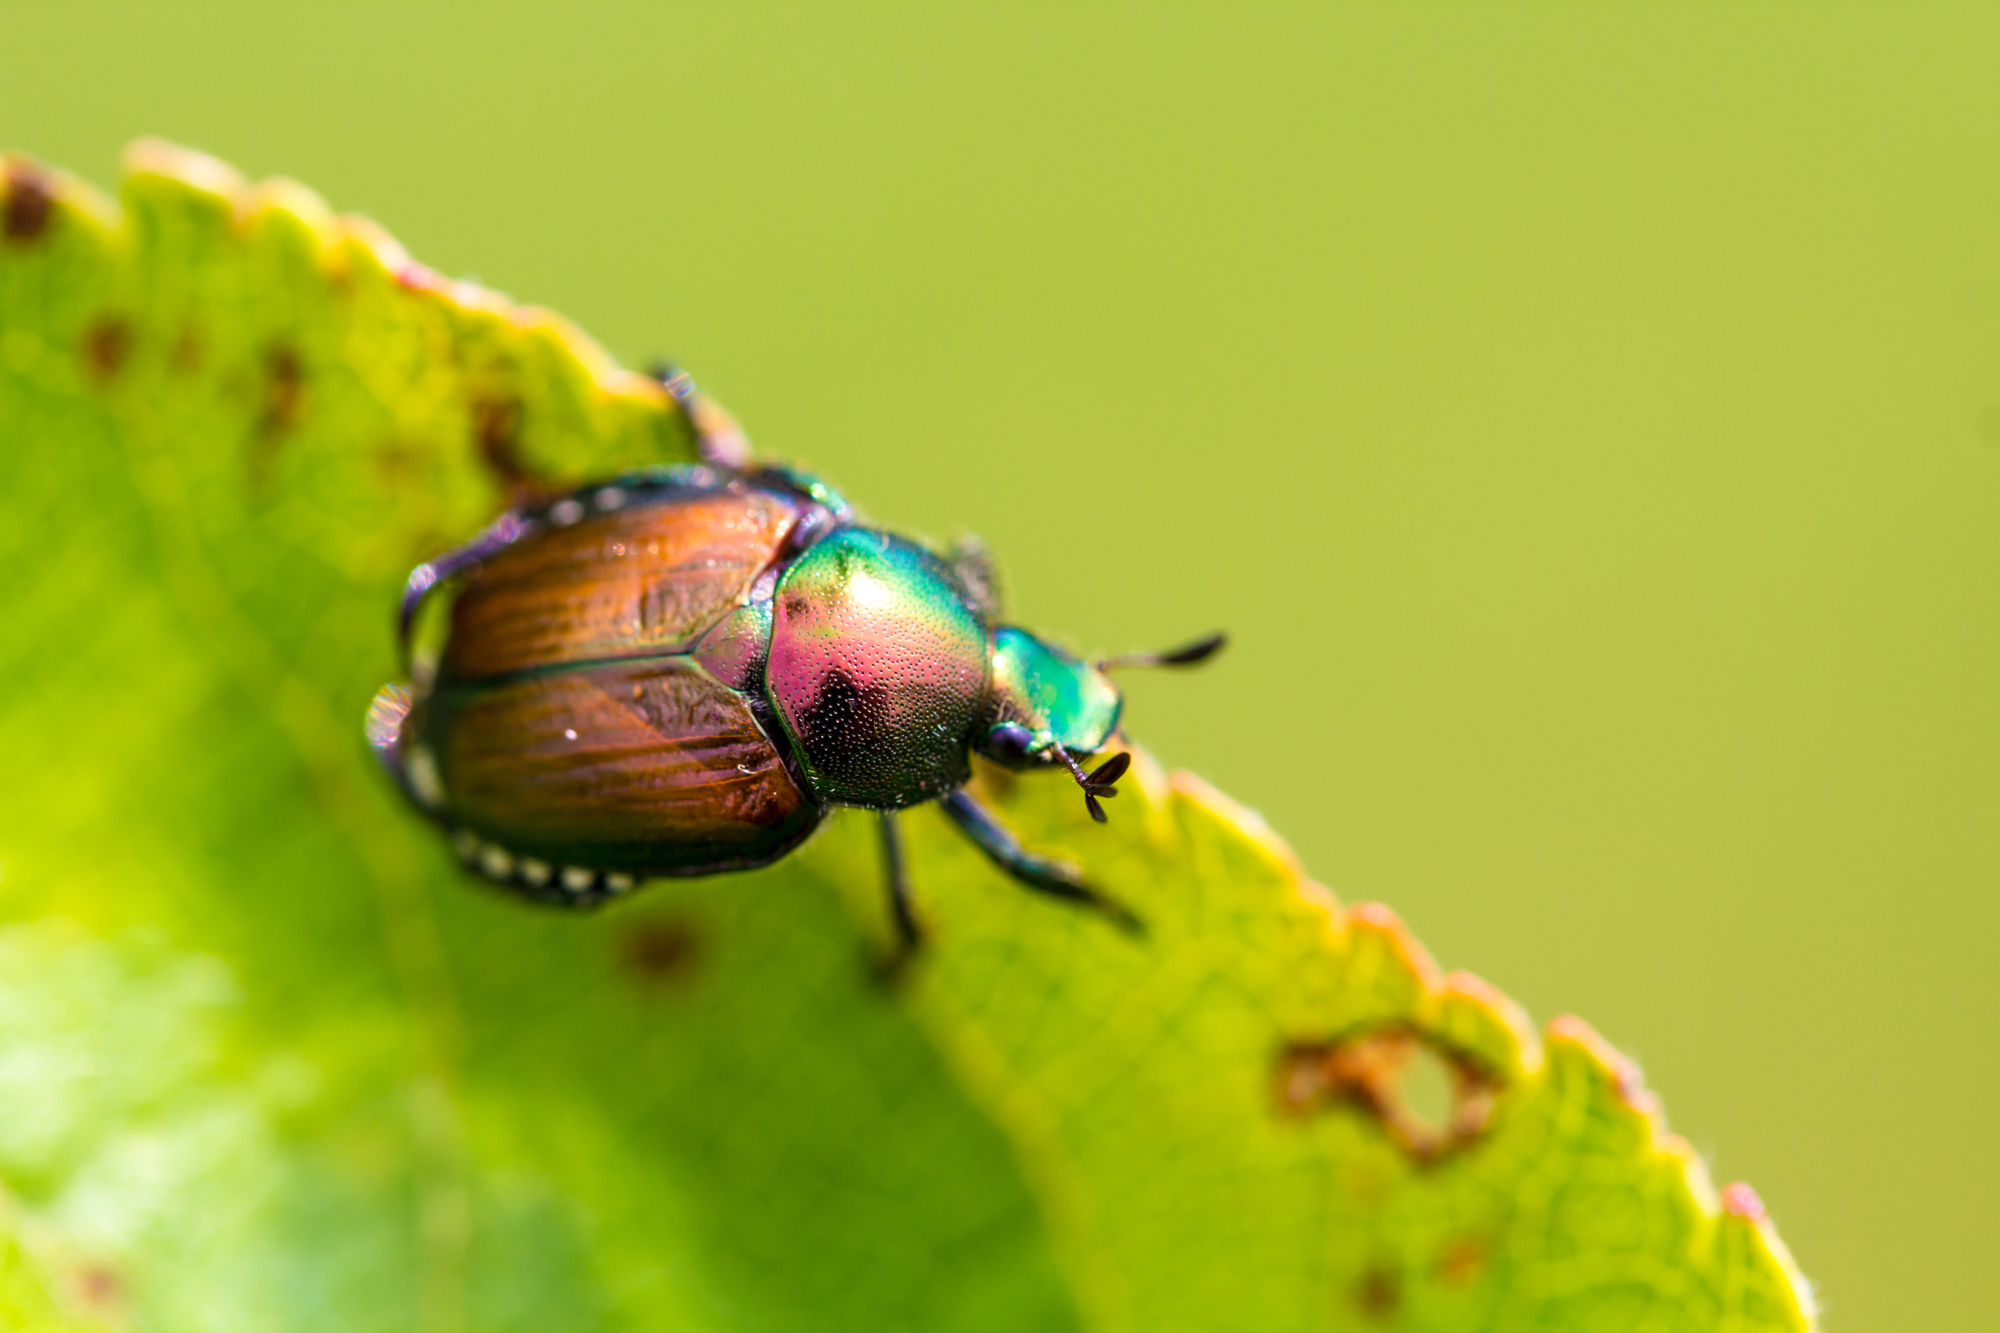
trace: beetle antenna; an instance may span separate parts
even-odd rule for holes
[[[1093,819],[1100,824],[1107,823],[1107,816],[1097,798],[1117,795],[1115,784],[1131,765],[1131,755],[1125,751],[1117,754],[1087,774],[1068,751],[1059,742],[1051,741],[1051,750],[1067,768],[1083,791],[1086,805]]]
[[[1101,671],[1132,667],[1175,667],[1195,665],[1204,662],[1220,651],[1227,641],[1226,634],[1219,632],[1177,648],[1159,652],[1124,654],[1099,659],[1094,665]]]

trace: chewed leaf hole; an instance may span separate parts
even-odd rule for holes
[[[1404,1028],[1378,1029],[1327,1042],[1296,1042],[1282,1049],[1277,1062],[1275,1084],[1277,1107],[1281,1115],[1296,1118],[1344,1107],[1371,1115],[1394,1142],[1419,1161],[1434,1162],[1478,1137],[1485,1130],[1501,1087],[1498,1077],[1460,1053],[1443,1048],[1424,1035]]]
[[[1406,1111],[1414,1122],[1433,1134],[1441,1135],[1447,1133],[1454,1107],[1454,1076],[1452,1066],[1426,1043],[1415,1042],[1400,1074],[1400,1090]]]

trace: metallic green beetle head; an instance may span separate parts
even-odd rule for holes
[[[806,549],[780,576],[773,599],[763,685],[815,795],[824,802],[891,811],[944,795],[969,779],[969,749],[1013,767],[1065,766],[1081,785],[1093,817],[1104,818],[1096,797],[1109,794],[1131,758],[1120,753],[1086,775],[1076,759],[1105,749],[1118,725],[1123,696],[1104,673],[1117,666],[1190,663],[1209,656],[1221,642],[1219,637],[1177,651],[1085,662],[1025,630],[1004,624],[995,630],[953,569],[925,549],[895,535],[858,525],[843,528]]]
[[[1087,810],[1100,823],[1107,818],[1098,798],[1115,794],[1116,784],[1132,762],[1130,753],[1118,753],[1087,773],[1077,761],[1106,747],[1117,727],[1123,698],[1106,673],[1119,667],[1190,665],[1208,659],[1223,645],[1219,634],[1168,652],[1133,654],[1085,662],[1018,626],[1001,626],[994,632],[985,708],[972,738],[973,749],[1012,768],[1033,765],[1066,767],[1082,789]]]
[[[1023,629],[1003,625],[994,632],[987,706],[973,738],[974,748],[983,755],[1013,767],[1061,764],[1057,746],[1075,756],[1087,756],[1103,749],[1116,729],[1122,706],[1122,694],[1103,671]]]

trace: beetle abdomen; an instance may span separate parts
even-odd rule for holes
[[[439,668],[442,682],[481,680],[530,669],[683,651],[744,598],[756,578],[769,565],[803,508],[801,501],[756,487],[738,486],[631,503],[609,513],[598,512],[499,551],[467,574],[451,606],[451,633]]]
[[[434,759],[445,820],[522,857],[548,863],[645,874],[690,875],[761,866],[791,850],[817,825],[823,809],[798,787],[745,700],[683,657],[659,657],[531,674],[503,682],[442,688],[412,714],[406,739],[423,745]]]

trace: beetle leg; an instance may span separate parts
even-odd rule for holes
[[[697,450],[702,460],[712,465],[733,469],[745,468],[750,459],[750,443],[730,414],[700,391],[687,371],[663,361],[653,367],[651,373],[671,397],[695,436]]]
[[[880,812],[879,825],[887,893],[897,937],[894,950],[882,964],[883,974],[893,977],[915,955],[922,943],[922,931],[915,915],[910,896],[901,832],[895,812]]]
[[[946,567],[960,590],[983,618],[990,622],[997,622],[1003,614],[1003,596],[999,573],[990,551],[982,540],[975,535],[966,533],[954,540],[945,555]]]
[[[1086,886],[1066,864],[1028,851],[1011,830],[969,794],[960,789],[940,801],[948,817],[994,864],[1032,891],[1091,908],[1131,935],[1143,935],[1144,923],[1125,906]]]
[[[509,510],[474,537],[449,551],[417,566],[407,578],[398,613],[398,647],[406,662],[410,653],[412,628],[421,605],[439,585],[540,529],[540,524],[516,510]]]

